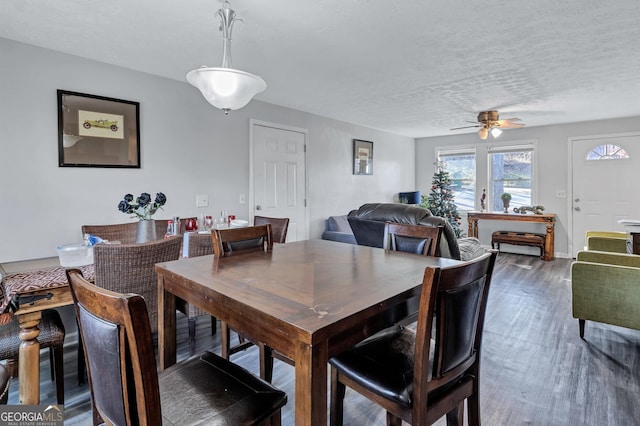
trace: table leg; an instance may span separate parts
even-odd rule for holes
[[[295,365],[295,424],[300,426],[303,425],[327,425],[327,401],[328,393],[327,389],[328,353],[326,342],[311,346],[302,343],[298,343]]]
[[[547,223],[546,226],[545,244],[544,261],[550,261],[554,259],[554,254],[555,250],[554,245],[554,223]]]
[[[161,371],[176,363],[176,305],[175,296],[171,293],[164,290],[164,277],[159,274],[158,277],[158,342],[159,364],[159,370]]]
[[[20,329],[19,337],[21,341],[19,349],[19,403],[26,405],[38,405],[40,401],[40,346],[37,338],[40,332],[38,326],[41,319],[41,311],[19,315],[18,318]]]

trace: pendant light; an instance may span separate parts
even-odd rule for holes
[[[217,13],[221,20],[219,28],[223,36],[223,59],[222,66],[217,68],[203,66],[188,73],[186,77],[189,83],[198,88],[207,101],[215,107],[221,109],[226,115],[231,110],[237,110],[247,105],[254,96],[266,89],[266,84],[263,79],[258,76],[232,68],[230,47],[233,24],[239,19],[234,11],[230,7],[229,2],[225,1],[222,8]]]

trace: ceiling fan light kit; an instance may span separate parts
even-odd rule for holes
[[[232,68],[231,61],[231,36],[234,23],[239,19],[234,11],[230,7],[229,3],[225,1],[222,8],[217,13],[221,20],[219,28],[223,36],[223,59],[222,66],[217,68],[204,66],[189,72],[186,77],[189,83],[198,88],[207,101],[215,107],[221,109],[226,115],[231,110],[237,110],[247,105],[254,96],[266,89],[266,84],[261,77]]]
[[[477,133],[481,140],[486,140],[490,132],[494,139],[498,137],[503,133],[501,129],[508,128],[521,128],[525,126],[525,124],[516,122],[521,120],[517,118],[500,119],[497,111],[485,111],[479,113],[477,117],[477,123],[473,125],[455,128],[450,130],[456,130],[476,127],[480,128]]]

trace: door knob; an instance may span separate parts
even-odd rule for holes
[[[256,210],[261,210],[261,208],[262,210],[261,205],[257,205],[256,208]]]
[[[576,211],[580,211],[580,207],[577,206],[573,209]]]

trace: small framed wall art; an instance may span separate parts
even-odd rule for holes
[[[129,101],[80,93],[58,90],[57,94],[58,104],[58,141],[59,167],[93,167],[116,168],[140,168],[140,141],[139,118],[139,102]]]
[[[355,139],[353,141],[353,156],[354,168],[353,175],[373,175],[373,142]]]

